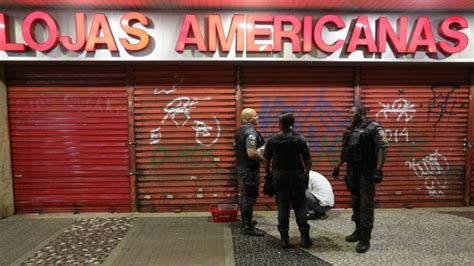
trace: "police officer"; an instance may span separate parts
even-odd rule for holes
[[[236,166],[237,173],[239,180],[241,213],[243,226],[243,233],[252,236],[263,236],[264,233],[255,228],[255,221],[253,221],[253,209],[258,197],[260,180],[259,175],[259,170],[260,162],[264,162],[264,157],[256,150],[264,144],[264,141],[261,135],[256,129],[255,127],[258,123],[258,116],[256,110],[249,108],[245,108],[242,112],[241,116],[242,120],[242,125],[235,133],[235,145],[237,161]]]
[[[364,253],[368,251],[370,247],[371,232],[373,227],[374,219],[374,210],[375,184],[382,182],[383,174],[382,168],[387,154],[388,142],[385,136],[384,131],[380,124],[366,118],[366,110],[361,104],[357,104],[351,108],[349,113],[351,121],[351,125],[346,131],[343,136],[343,147],[340,158],[332,173],[333,177],[337,178],[339,174],[339,168],[345,161],[347,164],[345,181],[347,187],[351,194],[353,215],[352,218],[356,225],[355,231],[350,235],[346,237],[346,241],[351,242],[359,242],[355,250],[359,253]]]
[[[272,170],[273,178],[273,184],[276,191],[276,199],[278,207],[278,227],[281,237],[281,248],[290,248],[289,239],[289,226],[290,206],[293,207],[301,236],[301,246],[305,248],[311,247],[312,243],[309,234],[309,225],[307,221],[307,217],[305,205],[305,190],[308,184],[308,174],[312,164],[309,146],[304,137],[293,130],[293,126],[295,119],[292,113],[282,113],[279,117],[279,123],[280,133],[271,137],[265,146],[264,155],[266,160],[265,165],[265,169],[268,176]]]

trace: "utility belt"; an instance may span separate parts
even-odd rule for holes
[[[243,163],[237,164],[237,168],[242,168],[252,170],[259,169],[260,165],[259,162],[255,161],[251,161],[253,162]]]

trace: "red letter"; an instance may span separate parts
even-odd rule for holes
[[[101,44],[105,44],[110,51],[117,52],[118,50],[106,16],[103,14],[95,14],[91,28],[86,45],[86,51],[90,52],[96,50],[96,45]],[[100,37],[100,33],[101,29],[103,32],[105,37]]]
[[[0,50],[9,51],[25,51],[25,47],[24,44],[14,43],[10,43],[10,34],[9,29],[10,31],[9,25],[8,16],[2,13],[0,13],[0,25],[3,25],[3,27],[0,27]]]
[[[304,16],[303,29],[303,52],[309,53],[310,51],[311,53],[312,43],[312,38],[311,34],[312,28],[312,17],[310,16]]]
[[[359,16],[356,21],[347,50],[348,53],[355,51],[358,46],[367,46],[367,50],[369,53],[373,53],[377,52],[377,49],[374,38],[369,25],[368,18],[365,16]]]
[[[454,46],[450,46],[447,41],[442,41],[438,42],[438,46],[441,51],[446,54],[450,54],[457,53],[463,51],[467,47],[468,43],[468,38],[465,33],[459,32],[456,30],[464,29],[468,27],[468,23],[465,18],[458,16],[450,16],[441,22],[438,27],[438,31],[439,35],[448,40],[454,42]],[[455,30],[451,29],[455,27]]]
[[[76,42],[77,43],[73,44],[71,38],[68,36],[61,36],[60,40],[61,40],[62,45],[68,50],[73,51],[79,51],[83,49],[86,41],[86,17],[84,13],[76,13],[75,17],[76,23]]]
[[[408,48],[408,53],[416,53],[418,46],[426,46],[425,53],[437,53],[437,49],[435,43],[433,34],[429,19],[428,17],[421,17],[416,20],[415,28],[412,33],[411,39]]]
[[[272,16],[256,15],[249,15],[247,18],[247,52],[272,52],[272,44],[255,44],[255,36],[267,37],[271,36],[271,30],[267,28],[256,29],[256,23],[270,23],[274,20]]]
[[[292,44],[292,49],[293,53],[297,53],[301,52],[301,45],[300,38],[298,35],[301,30],[302,25],[300,20],[293,16],[275,16],[274,21],[274,52],[281,52],[282,48],[282,39],[285,38],[291,40]],[[283,31],[283,24],[285,24],[288,23],[292,25],[292,29],[289,31]]]
[[[135,22],[139,22],[143,26],[148,26],[149,22],[148,18],[141,13],[135,12],[131,12],[124,15],[121,19],[120,24],[125,33],[134,38],[139,40],[139,42],[134,44],[130,43],[126,38],[119,38],[119,40],[125,49],[131,51],[140,51],[144,49],[148,46],[150,40],[150,36],[143,30],[132,27]]]
[[[185,45],[197,45],[198,50],[202,52],[206,52],[207,50],[202,33],[201,32],[195,15],[186,15],[185,19],[182,26],[178,41],[175,48],[176,52],[183,52]],[[194,37],[189,37],[190,30],[192,32]]]
[[[222,21],[220,15],[210,15],[208,19],[209,48],[209,51],[214,52],[216,51],[217,43],[217,38],[219,39],[219,43],[221,48],[223,52],[229,52],[237,31],[236,50],[238,52],[243,52],[244,48],[244,31],[245,27],[244,16],[239,14],[233,16],[229,32],[228,31],[228,36],[226,39],[222,25]]]
[[[407,31],[408,17],[402,16],[397,20],[398,28],[399,35],[394,31],[387,17],[380,17],[377,21],[376,26],[377,24],[377,44],[379,49],[378,53],[384,53],[386,50],[387,36],[388,40],[390,46],[391,46],[395,53],[405,53],[406,51]]]
[[[28,46],[35,50],[40,51],[47,51],[53,49],[57,44],[59,40],[59,30],[58,26],[53,18],[46,13],[39,11],[35,11],[28,15],[24,20],[22,28],[22,33],[25,41]],[[37,22],[42,21],[46,24],[48,31],[48,40],[41,44],[36,41],[34,37],[35,35],[34,29]]]
[[[330,24],[335,26],[339,30],[344,28],[345,24],[343,20],[338,16],[332,15],[325,15],[318,20],[314,28],[314,41],[317,48],[326,53],[332,53],[336,51],[341,48],[344,44],[344,40],[338,40],[331,45],[326,44],[322,38],[322,34],[323,28],[326,24]]]

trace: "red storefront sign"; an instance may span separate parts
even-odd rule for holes
[[[25,43],[10,43],[10,32],[8,18],[4,13],[0,13],[0,25],[4,25],[0,29],[0,50],[9,51],[24,51],[28,48],[38,51],[48,51],[53,49],[60,43],[66,50],[75,51],[81,51],[85,49],[88,52],[92,52],[104,46],[109,50],[114,52],[118,51],[114,36],[105,14],[95,14],[88,35],[86,29],[86,15],[83,13],[75,13],[75,20],[76,21],[75,36],[76,42],[73,43],[70,36],[62,36],[58,25],[54,18],[45,12],[39,11],[34,11],[24,18],[22,25],[22,33]],[[122,16],[120,23],[121,29],[131,37],[140,41],[134,44],[130,43],[127,38],[118,38],[121,44],[127,51],[138,51],[142,50],[148,46],[151,37],[143,30],[131,26],[137,22],[144,26],[148,26],[149,22],[147,17],[140,13],[136,12],[129,12]],[[42,43],[36,42],[34,28],[37,23],[44,23],[48,31],[48,39]]]
[[[316,49],[328,54],[344,49],[347,54],[362,49],[370,53],[385,53],[388,45],[395,54],[413,54],[421,49],[428,54],[442,53],[448,55],[461,52],[468,46],[468,36],[460,30],[468,28],[468,21],[463,16],[449,16],[441,20],[435,30],[428,16],[419,16],[410,28],[408,16],[400,16],[397,20],[397,25],[393,25],[386,16],[380,16],[375,21],[375,30],[371,27],[368,16],[357,16],[350,23],[339,16],[330,14],[319,17],[284,15],[250,15],[234,14],[229,28],[225,30],[219,14],[205,16],[206,25],[201,25],[197,15],[186,14],[175,47],[175,52],[182,52],[187,48],[196,48],[201,52],[216,52],[218,45],[223,52],[229,52],[235,42],[235,51],[257,53],[281,52],[284,41],[292,43],[292,53],[310,53]],[[151,24],[151,19],[139,12],[127,12],[120,18],[120,31],[127,34],[129,38],[118,38],[117,43],[111,26],[105,14],[94,14],[90,28],[86,24],[86,13],[75,13],[75,36],[62,35],[57,21],[46,12],[34,11],[26,16],[22,21],[21,34],[25,42],[11,42],[8,16],[4,13],[0,13],[0,50],[22,52],[28,50],[49,51],[61,45],[65,50],[94,52],[98,49],[106,49],[116,53],[120,44],[125,50],[133,52],[140,51],[148,47],[152,38],[146,31],[136,26],[136,23],[145,28]],[[38,42],[35,37],[35,26],[39,23],[43,24],[49,33],[45,42]],[[325,40],[325,32],[336,33],[344,29],[349,29],[345,37],[332,42]],[[261,38],[271,42],[271,46],[257,43]],[[266,28],[256,27],[260,25],[270,26],[273,30]],[[285,25],[291,25],[290,29],[285,29]],[[435,32],[441,39],[435,39]],[[15,37],[20,34],[15,32]],[[130,38],[136,41],[130,42]]]

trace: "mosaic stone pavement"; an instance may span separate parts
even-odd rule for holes
[[[234,244],[234,252],[235,262],[237,266],[249,265],[332,265],[325,261],[297,247],[300,240],[300,237],[292,238],[289,240],[293,244],[293,248],[285,249],[281,249],[280,246],[279,239],[270,235],[266,234],[262,237],[255,237],[243,235],[240,221],[231,224]]]
[[[345,241],[345,236],[353,232],[354,226],[350,219],[350,212],[329,211],[328,216],[323,219],[309,221],[311,228],[310,234],[313,241],[313,247],[307,249],[309,253],[335,265],[474,265],[474,221],[454,214],[439,213],[421,210],[384,209],[376,211],[370,251],[364,254],[359,254],[355,252],[356,243],[349,243]],[[258,217],[259,227],[272,236],[279,236],[276,228],[277,220],[273,217]],[[297,226],[292,217],[290,225],[290,237],[298,235]]]
[[[35,264],[78,264],[82,265],[87,264],[101,264],[114,248],[123,238],[132,226],[135,218],[131,217],[124,217],[122,218],[83,218],[76,221],[70,226],[65,229],[60,235],[38,251],[23,263],[28,265]]]

